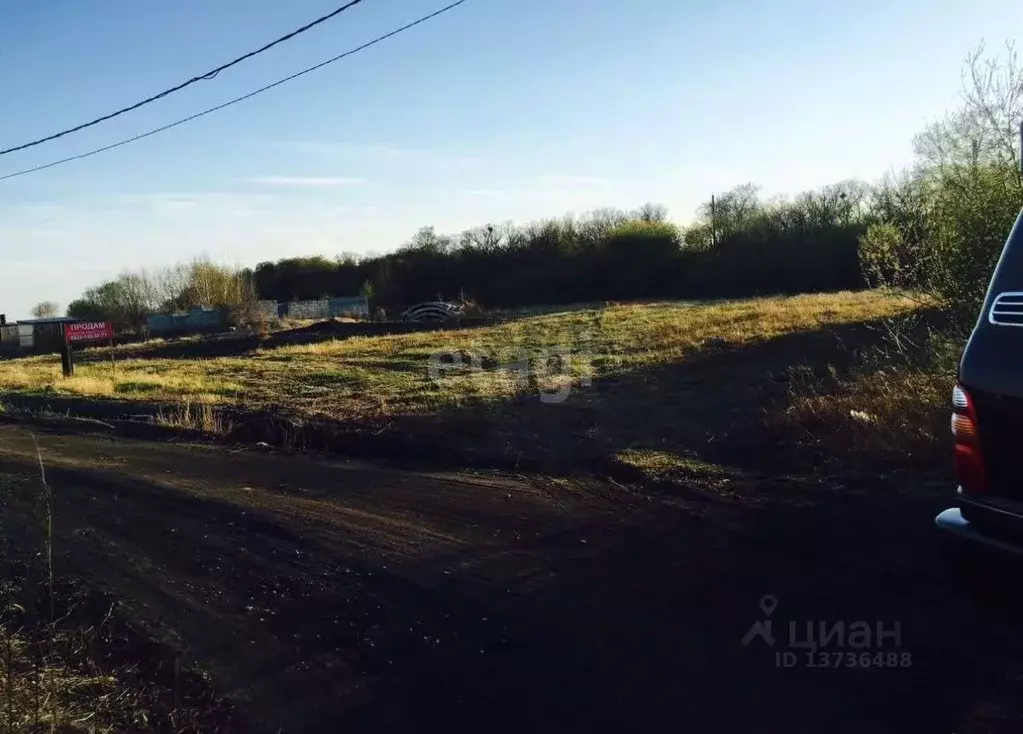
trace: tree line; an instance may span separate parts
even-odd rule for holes
[[[698,208],[694,221],[684,228],[669,221],[665,208],[650,203],[635,210],[608,209],[521,225],[509,223],[481,226],[449,236],[426,226],[396,251],[386,255],[288,258],[243,269],[225,268],[204,260],[155,272],[130,272],[88,291],[68,307],[69,316],[112,319],[126,328],[138,328],[147,312],[177,310],[199,305],[226,308],[241,319],[254,299],[285,301],[365,294],[374,307],[391,311],[425,300],[470,299],[483,307],[514,307],[547,303],[664,298],[692,299],[852,289],[879,285],[910,289],[927,295],[962,319],[974,316],[996,258],[1023,200],[1017,123],[1023,116],[1023,77],[1013,47],[1003,56],[989,56],[981,46],[965,60],[964,106],[924,130],[915,140],[916,158],[907,170],[873,184],[849,179],[791,197],[765,198],[752,182],[718,193]]]
[[[140,333],[144,331],[148,315],[152,313],[171,313],[200,307],[225,309],[228,313],[229,322],[235,325],[246,325],[257,319],[255,303],[258,299],[252,281],[251,273],[245,270],[217,265],[204,257],[191,262],[166,268],[124,272],[113,280],[89,289],[79,298],[70,303],[66,312],[68,316],[82,319],[111,321],[119,331]]]
[[[426,226],[395,252],[375,257],[354,256],[289,258],[241,269],[223,267],[204,259],[166,269],[130,271],[87,291],[67,307],[68,316],[112,320],[123,330],[140,330],[148,313],[177,311],[200,306],[227,309],[243,318],[255,300],[291,301],[366,294],[374,308],[392,312],[421,301],[469,299],[484,307],[513,307],[546,303],[657,298],[738,297],[755,294],[855,288],[864,285],[856,253],[857,237],[866,230],[863,202],[868,186],[851,180],[787,201],[762,201],[755,187],[748,184],[716,196],[714,216],[707,205],[693,225],[684,229],[668,220],[665,208],[650,203],[632,211],[606,208],[581,216],[569,216],[517,226],[510,223],[469,229],[457,235],[443,235]]]
[[[857,240],[866,230],[868,185],[850,180],[788,200],[763,200],[751,183],[716,196],[713,217],[708,202],[693,225],[681,228],[668,220],[665,208],[651,203],[632,211],[606,208],[580,216],[569,216],[517,226],[510,223],[472,228],[455,235],[440,234],[432,227],[425,227],[397,251],[379,257],[291,258],[258,264],[252,273],[259,296],[279,301],[316,298],[329,294],[366,294],[379,307],[394,309],[425,300],[466,298],[488,307],[514,307],[544,303],[661,298],[741,297],[746,295],[857,288],[864,285],[857,254]]]

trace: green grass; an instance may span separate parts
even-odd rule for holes
[[[704,461],[696,457],[683,456],[670,452],[647,449],[627,449],[618,453],[617,459],[624,464],[641,470],[645,475],[658,480],[667,481],[704,480],[716,480],[730,477],[733,473],[724,467]]]

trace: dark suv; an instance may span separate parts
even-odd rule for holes
[[[937,527],[947,532],[947,539],[959,539],[967,542],[951,545],[959,551],[961,546],[993,550],[1023,557],[1023,473],[1020,468],[1023,457],[1023,276],[1023,215],[1022,211],[1006,243],[988,289],[982,312],[964,351],[952,400],[952,429],[956,469],[958,477],[958,506],[942,512],[936,519]]]

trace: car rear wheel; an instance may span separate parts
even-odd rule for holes
[[[941,548],[945,573],[955,592],[970,598],[992,611],[1016,610],[1014,614],[1023,613],[1023,596],[1016,586],[1020,577],[1021,565],[1018,561],[998,556],[975,544],[952,538],[942,540]]]
[[[996,587],[993,582],[990,559],[984,559],[979,551],[973,545],[954,538],[946,538],[941,541],[942,564],[945,575],[956,591],[985,599],[989,598]]]

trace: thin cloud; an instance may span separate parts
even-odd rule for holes
[[[63,214],[68,210],[68,207],[62,204],[50,202],[30,202],[9,207],[13,210],[20,210],[21,213],[34,216],[36,215],[47,216]]]
[[[267,193],[258,194],[245,192],[198,192],[190,193],[157,192],[153,193],[129,194],[121,195],[108,199],[106,203],[115,206],[146,205],[199,205],[204,204],[217,205],[254,203],[274,199],[275,195]]]
[[[410,147],[394,144],[389,142],[359,143],[332,141],[285,141],[277,144],[295,153],[320,157],[327,156],[339,159],[359,159],[377,162],[412,163],[447,165],[471,165],[486,163],[485,159],[480,156],[435,149]]]
[[[364,183],[364,179],[349,177],[327,177],[305,176],[259,176],[242,179],[244,182],[257,185],[277,187],[300,187],[321,188],[342,187],[359,185]]]
[[[619,183],[619,180],[604,177],[579,175],[552,175],[548,176],[539,176],[532,179],[532,185],[554,189],[609,188]]]

